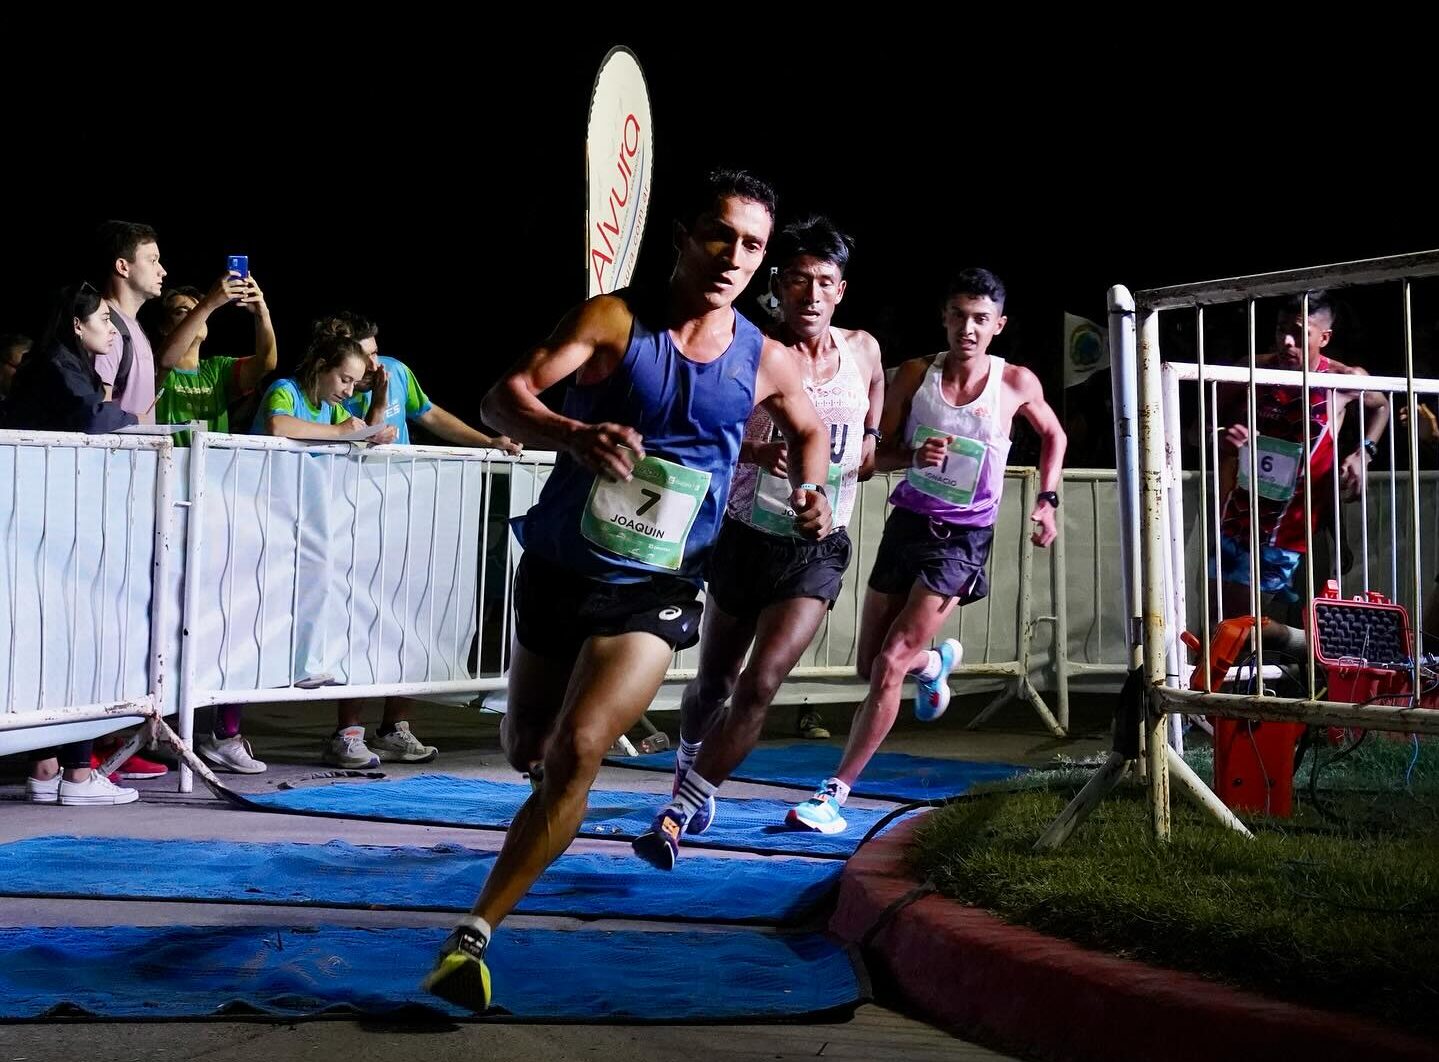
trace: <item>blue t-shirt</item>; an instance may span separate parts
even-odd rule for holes
[[[304,421],[325,424],[341,424],[350,419],[351,414],[344,406],[321,401],[317,407],[308,400],[295,380],[291,378],[283,378],[272,384],[265,392],[251,430],[253,434],[268,434],[268,420],[271,416],[279,414],[292,416]]]
[[[379,356],[378,360],[389,376],[384,421],[397,430],[396,444],[409,445],[408,419],[420,417],[431,409],[432,405],[414,375],[404,363],[386,356]],[[370,408],[371,392],[356,392],[343,403],[344,408],[357,419],[366,420]]]

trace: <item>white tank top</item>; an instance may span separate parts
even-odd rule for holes
[[[859,361],[838,329],[830,328],[839,354],[839,365],[833,377],[823,382],[805,382],[805,390],[830,435],[830,465],[825,487],[833,514],[832,527],[845,527],[854,505],[864,440],[864,424],[869,408],[869,381],[860,371]],[[779,535],[794,535],[793,514],[787,505],[792,488],[787,478],[776,477],[750,463],[741,463],[736,467],[726,514],[756,529]],[[761,444],[777,437],[773,421],[763,407],[757,407],[746,424],[744,439]]]
[[[910,469],[891,495],[891,503],[949,523],[976,527],[991,526],[997,517],[1010,443],[1009,427],[1002,424],[1001,399],[1005,360],[992,355],[984,389],[972,402],[956,407],[943,396],[942,382],[946,353],[936,355],[913,399],[905,431],[906,444],[917,449],[924,439],[941,434],[954,436],[944,466]]]

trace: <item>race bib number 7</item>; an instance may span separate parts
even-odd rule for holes
[[[614,482],[597,475],[581,518],[581,533],[586,539],[620,556],[656,567],[678,570],[683,562],[686,543],[709,486],[711,474],[648,455],[634,464],[632,480]]]

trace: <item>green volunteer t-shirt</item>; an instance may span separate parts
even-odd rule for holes
[[[236,367],[241,359],[225,357],[212,357],[201,360],[196,369],[171,368],[162,381],[163,392],[156,403],[155,419],[158,424],[185,424],[196,421],[204,423],[209,431],[229,433],[229,407],[239,393]],[[176,445],[189,445],[190,432],[176,432],[175,439]]]
[[[321,401],[317,407],[308,400],[295,380],[287,378],[274,382],[263,398],[252,430],[253,434],[268,434],[268,419],[275,415],[288,415],[304,421],[326,424],[342,424],[352,418],[342,405]]]

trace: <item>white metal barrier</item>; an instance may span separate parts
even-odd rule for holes
[[[166,437],[0,432],[0,519],[3,523],[9,653],[4,658],[5,713],[0,713],[0,753],[40,748],[111,732],[151,715],[179,714],[180,733],[191,740],[194,708],[210,704],[471,692],[503,686],[503,675],[470,664],[489,567],[477,553],[492,483],[491,468],[514,460],[495,451],[422,447],[368,449],[194,432],[190,448],[173,448]],[[190,788],[189,770],[181,768],[181,787]]]
[[[0,608],[0,643],[8,648],[3,657],[4,712],[0,712],[0,754],[94,738],[138,722],[140,712],[167,700],[173,683],[163,635],[173,615],[153,590],[168,583],[176,569],[174,525],[172,519],[173,451],[168,439],[138,436],[87,436],[68,433],[0,431],[0,524],[4,529],[0,578],[6,607]]]
[[[190,448],[173,448],[166,437],[0,431],[0,582],[7,607],[0,608],[1,755],[115,732],[152,715],[177,715],[180,735],[192,742],[194,709],[215,705],[381,696],[433,697],[503,690],[509,650],[513,572],[519,556],[506,521],[532,504],[555,455],[537,452],[516,458],[489,450],[301,444],[277,438],[193,433]],[[1084,470],[1067,473],[1063,531],[1046,564],[1036,564],[1027,520],[1036,487],[1033,469],[1011,469],[990,563],[991,596],[954,616],[944,634],[962,638],[968,657],[956,677],[968,687],[1000,691],[980,720],[1012,696],[1026,699],[1056,734],[1067,724],[1070,677],[1109,684],[1124,671],[1122,615],[1106,607],[1118,579],[1119,551],[1112,527],[1114,473]],[[887,512],[892,476],[881,476],[862,487],[850,528],[855,554],[847,587],[792,678],[832,683],[846,700],[864,695],[854,670],[864,586]],[[668,677],[677,683],[693,675],[698,650],[678,654]],[[1089,558],[1071,574],[1065,546]],[[1052,712],[1041,691],[1056,694]],[[193,783],[182,767],[182,789]]]
[[[487,572],[475,545],[483,540],[493,481],[489,469],[515,460],[497,451],[423,446],[366,448],[306,444],[270,437],[194,433],[189,452],[183,636],[179,670],[181,738],[192,742],[194,709],[202,706],[320,699],[473,693],[502,686],[504,678],[468,664],[478,633]]]
[[[1257,438],[1256,386],[1285,385],[1300,391],[1303,429],[1299,463],[1307,469],[1314,442],[1309,414],[1311,389],[1326,392],[1335,467],[1324,530],[1334,537],[1330,560],[1322,571],[1316,553],[1314,477],[1305,474],[1303,598],[1312,602],[1316,581],[1330,574],[1349,590],[1372,589],[1377,580],[1409,609],[1416,633],[1424,628],[1424,522],[1417,431],[1407,432],[1408,453],[1401,462],[1390,430],[1388,473],[1360,476],[1358,501],[1342,506],[1336,469],[1347,453],[1340,444],[1336,398],[1354,394],[1359,430],[1365,431],[1365,394],[1381,394],[1392,421],[1395,395],[1401,393],[1412,410],[1419,395],[1439,394],[1439,382],[1414,376],[1411,281],[1439,274],[1439,251],[1141,292],[1133,297],[1122,287],[1110,291],[1115,376],[1137,379],[1136,400],[1118,411],[1121,444],[1138,434],[1138,553],[1142,602],[1131,602],[1143,629],[1142,662],[1149,695],[1143,736],[1154,832],[1161,839],[1169,835],[1169,779],[1172,770],[1188,792],[1234,829],[1244,828],[1174,754],[1165,735],[1167,714],[1194,713],[1439,735],[1439,711],[1410,707],[1347,704],[1317,699],[1315,654],[1306,652],[1307,697],[1274,697],[1260,677],[1257,696],[1206,693],[1179,687],[1187,668],[1178,638],[1185,626],[1198,626],[1202,666],[1208,667],[1211,629],[1220,614],[1211,610],[1211,593],[1219,595],[1219,581],[1208,584],[1209,563],[1220,551],[1219,445],[1218,385],[1240,385],[1246,399],[1243,422],[1251,439]],[[1403,315],[1405,375],[1361,377],[1311,370],[1306,330],[1302,368],[1284,371],[1257,366],[1256,300],[1281,295],[1300,296],[1300,316],[1307,319],[1309,290],[1393,282],[1396,286],[1395,312]],[[1205,359],[1204,307],[1227,302],[1244,302],[1247,322],[1247,366],[1216,366]],[[1200,436],[1197,497],[1187,498],[1181,447],[1180,382],[1197,383]],[[1194,364],[1162,363],[1159,314],[1174,309],[1194,313],[1198,360]],[[1040,845],[1058,844],[1124,771],[1119,750],[1047,833]],[[1261,616],[1259,522],[1249,521],[1249,615]],[[1341,555],[1346,525],[1357,529],[1360,538],[1359,569],[1346,584]],[[1198,573],[1185,550],[1187,504],[1197,506]],[[1426,686],[1417,635],[1408,659],[1415,694]],[[1388,505],[1377,525],[1369,511],[1376,478]],[[1260,484],[1258,445],[1247,448],[1248,483]],[[1254,673],[1264,676],[1263,639],[1254,638]],[[1199,578],[1197,617],[1186,588]],[[1407,497],[1402,528],[1398,517],[1401,482]]]

